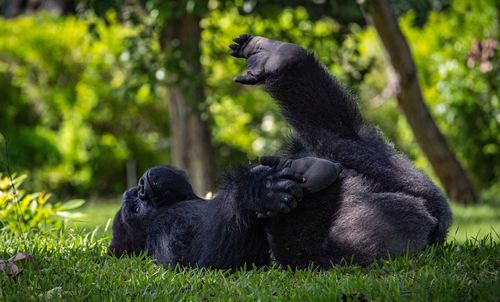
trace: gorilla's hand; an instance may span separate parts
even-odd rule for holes
[[[300,176],[287,168],[279,170],[260,165],[252,169],[250,172],[255,174],[258,180],[253,189],[248,194],[253,197],[253,209],[256,213],[258,218],[267,218],[276,216],[279,213],[289,213],[292,209],[296,207],[301,200],[303,195],[303,189],[299,186]]]
[[[263,81],[270,76],[278,75],[284,68],[293,64],[304,58],[307,54],[306,50],[295,44],[280,42],[261,37],[245,34],[232,40],[238,44],[232,44],[229,46],[232,50],[230,54],[235,57],[247,59],[247,71],[246,75],[241,75],[235,78],[236,82],[253,85]]]
[[[307,157],[296,159],[291,159],[275,156],[265,156],[260,158],[261,164],[280,170],[283,169],[288,169],[289,173],[300,176],[302,181],[301,186],[305,191],[307,193],[314,193],[324,189],[331,185],[338,177],[342,169],[342,164],[328,160],[315,157]]]

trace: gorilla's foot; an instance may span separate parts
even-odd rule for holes
[[[307,51],[299,46],[294,44],[276,41],[262,37],[245,34],[232,40],[237,43],[229,46],[232,50],[230,54],[235,57],[240,58],[245,58],[247,61],[247,74],[236,77],[235,81],[240,83],[253,85],[263,81],[269,77],[279,75],[283,69],[296,63],[307,56]]]

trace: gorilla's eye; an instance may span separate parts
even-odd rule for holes
[[[134,213],[138,213],[140,209],[139,205],[135,205],[133,208]]]

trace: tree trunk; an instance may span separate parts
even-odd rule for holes
[[[198,105],[205,100],[203,81],[198,80],[202,73],[200,61],[200,51],[199,44],[201,37],[201,29],[199,25],[199,17],[186,13],[181,17],[164,25],[161,42],[163,52],[172,41],[178,41],[182,54],[182,64],[178,64],[185,69],[179,74],[180,80],[177,86],[168,87],[169,100],[171,148],[173,165],[187,171],[195,191],[199,194],[203,194],[214,189],[214,167],[213,150],[210,137],[210,133],[207,121],[201,117],[201,113]]]
[[[427,157],[450,198],[463,203],[477,203],[474,189],[466,173],[447,144],[446,140],[437,127],[424,101],[417,76],[416,69],[408,44],[399,27],[396,17],[387,0],[358,0],[366,10],[368,20],[375,28],[384,46],[393,69],[397,76],[397,98],[399,106],[403,112],[413,132],[417,142]]]

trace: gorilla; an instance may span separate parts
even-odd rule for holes
[[[247,85],[262,84],[267,92],[276,100],[285,118],[293,128],[294,134],[282,152],[282,157],[266,157],[261,160],[262,165],[233,175],[225,183],[213,201],[206,202],[194,197],[188,181],[180,171],[171,168],[164,176],[152,178],[161,179],[148,199],[154,200],[160,194],[159,200],[137,205],[137,196],[142,189],[133,189],[125,194],[122,209],[130,209],[117,214],[113,228],[113,239],[110,249],[111,253],[146,251],[161,264],[182,264],[223,268],[236,268],[248,264],[260,266],[269,263],[269,249],[279,264],[300,268],[312,265],[323,269],[342,263],[367,264],[377,259],[393,257],[406,253],[413,254],[429,245],[444,242],[451,220],[451,212],[447,200],[436,186],[403,155],[397,152],[378,130],[367,123],[361,115],[356,101],[316,59],[314,55],[297,45],[249,35],[240,35],[230,47],[232,56],[246,60],[248,72],[235,78],[236,82]],[[302,188],[304,177],[291,168],[294,161],[305,158],[339,162],[343,168],[340,174],[332,173],[330,182],[325,175],[316,177],[322,185],[312,191]],[[133,226],[134,215],[128,212],[138,210],[140,226]],[[119,239],[126,232],[129,240]],[[151,173],[144,181],[151,179]]]
[[[288,213],[297,206],[303,195],[311,194],[330,186],[337,178],[342,168],[340,164],[329,160],[311,157],[290,160],[273,157],[268,157],[261,160],[276,168],[260,165],[250,170],[231,175],[213,200],[207,201],[196,196],[184,172],[173,167],[161,166],[150,169],[142,176],[137,187],[124,192],[122,205],[113,222],[113,238],[108,250],[111,255],[136,254],[147,252],[155,261],[166,266],[174,266],[178,264],[185,266],[225,268],[237,268],[247,265],[263,266],[269,263],[269,248],[265,236],[262,219],[273,217],[280,213]]]

